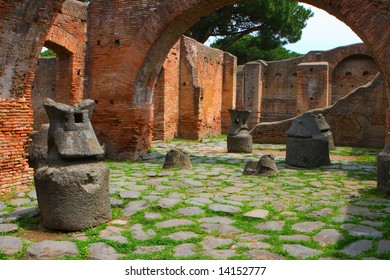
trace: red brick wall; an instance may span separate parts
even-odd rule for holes
[[[222,99],[223,86],[224,52],[219,50],[210,48],[203,45],[189,38],[183,36],[181,46],[180,80],[179,103],[179,137],[190,139],[200,139],[207,136],[217,135],[221,134],[221,121]]]
[[[174,0],[148,1],[141,5],[137,1],[109,0],[93,0],[90,5],[90,50],[89,54],[90,84],[89,92],[92,98],[102,100],[102,105],[107,98],[112,98],[115,104],[104,116],[114,120],[96,128],[97,132],[110,131],[120,137],[116,146],[109,149],[113,152],[119,152],[130,148],[134,153],[139,149],[144,150],[151,144],[146,141],[151,138],[151,131],[142,129],[147,134],[132,136],[124,132],[122,128],[128,126],[129,120],[138,119],[145,119],[146,123],[140,122],[140,126],[146,128],[151,119],[146,120],[144,116],[132,115],[137,112],[146,112],[146,116],[153,116],[147,112],[150,108],[153,87],[160,69],[167,54],[182,33],[190,27],[199,17],[204,16],[222,6],[236,2],[236,0]],[[390,82],[390,59],[388,55],[390,47],[388,40],[390,36],[389,19],[389,1],[349,0],[336,1],[330,0],[307,0],[307,2],[324,9],[347,23],[365,42],[377,60],[384,74],[385,81]],[[95,120],[103,117],[100,112],[106,104],[101,107],[96,106]],[[118,112],[125,114],[128,118],[117,119]],[[110,138],[103,138],[108,143]],[[119,123],[115,126],[108,123]],[[137,107],[141,110],[132,110]]]
[[[170,51],[164,63],[161,73],[160,73],[155,87],[153,100],[154,104],[154,116],[153,139],[156,140],[163,140],[172,139],[178,136],[179,110],[179,87],[180,79],[179,81],[180,61],[180,41],[178,41]]]
[[[46,38],[45,46],[53,51],[57,53],[57,78],[56,101],[68,104],[74,104],[81,100],[85,97],[84,91],[85,75],[85,67],[87,36],[87,4],[74,0],[66,0],[61,11],[56,18]]]
[[[8,190],[13,187],[21,188],[31,183],[33,174],[32,169],[28,167],[26,150],[29,140],[28,136],[32,129],[33,120],[30,96],[30,86],[32,82],[32,76],[39,54],[44,42],[44,38],[54,18],[64,0],[33,1],[29,0],[1,0],[0,5],[0,192]]]
[[[31,90],[31,97],[33,113],[34,122],[33,129],[38,130],[42,124],[49,123],[49,119],[48,118],[42,102],[44,98],[48,97],[54,100],[56,99],[56,60],[55,56],[50,58],[39,58],[37,69],[36,68],[34,79]]]
[[[315,109],[327,107],[329,104],[329,92],[328,88],[329,80],[329,66],[327,62],[313,62],[309,63],[302,63],[297,66],[296,93],[296,101],[297,99],[296,108],[296,114],[299,115],[307,111]]]
[[[333,105],[329,107],[311,111],[317,113],[322,113],[325,117],[331,128],[336,145],[357,146],[364,146],[383,147],[386,134],[386,114],[388,106],[388,102],[383,79],[378,75],[375,79],[366,85],[358,88],[345,97],[339,100]],[[285,121],[258,124],[251,132],[254,142],[263,143],[285,143],[286,136],[285,133],[291,125],[293,119],[283,120]]]

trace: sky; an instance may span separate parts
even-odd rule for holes
[[[305,54],[310,51],[317,50],[329,50],[341,46],[362,42],[360,38],[346,25],[335,17],[320,9],[306,4],[300,4],[309,8],[314,12],[314,16],[308,20],[307,25],[303,32],[301,40],[294,44],[289,44],[285,46],[288,49],[303,54]]]

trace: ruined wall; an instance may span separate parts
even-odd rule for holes
[[[30,87],[36,62],[43,44],[45,35],[51,24],[63,1],[57,1],[53,0],[45,1],[15,0],[0,1],[0,193],[13,187],[20,188],[26,187],[31,183],[33,173],[28,164],[26,150],[29,140],[28,136],[32,129],[33,118],[31,106]]]
[[[373,58],[367,55],[353,55],[346,58],[337,65],[334,70],[331,79],[332,79],[331,84],[332,87],[331,92],[332,104],[336,102],[339,99],[343,97],[355,88],[372,80],[375,75],[380,71],[377,64]]]
[[[271,122],[290,118],[309,110],[325,107],[345,96],[352,90],[369,82],[379,72],[379,68],[372,57],[372,55],[363,44],[355,44],[326,51],[312,51],[301,57],[287,60],[266,62],[260,61],[263,65],[260,80],[253,79],[252,75],[257,75],[258,70],[253,68],[253,62],[239,67],[244,69],[244,73],[238,73],[237,80],[244,79],[237,85],[237,96],[242,96],[245,101],[244,107],[252,111],[251,120],[251,127],[260,122]],[[261,89],[261,98],[253,96],[253,91],[256,87]],[[242,105],[237,103],[237,107]],[[346,73],[350,76],[345,77]]]
[[[386,114],[388,106],[388,102],[384,82],[379,73],[371,82],[364,86],[358,88],[343,98],[338,100],[335,104],[324,109],[313,110],[310,112],[319,113],[324,115],[331,128],[336,145],[359,146],[383,147],[386,134]],[[291,125],[293,119],[289,119],[284,121],[258,124],[251,132],[254,142],[263,143],[285,143],[286,136],[285,133]]]
[[[56,99],[56,66],[57,66],[55,57],[47,57],[38,59],[38,64],[35,73],[35,75],[31,90],[31,97],[34,121],[33,126],[33,130],[38,130],[42,124],[49,123],[49,119],[48,118],[42,102],[44,98],[48,97],[54,100]]]
[[[163,140],[172,139],[178,136],[179,110],[179,94],[180,82],[179,78],[180,64],[180,41],[178,41],[170,51],[164,63],[155,87],[153,100],[154,102],[154,114],[153,137],[154,140]]]
[[[267,122],[279,120],[292,117],[296,115],[296,87],[297,65],[304,59],[301,57],[282,61],[276,61],[266,62],[267,66],[264,70],[263,92],[263,96],[261,110],[261,115],[260,122]]]
[[[224,52],[210,48],[201,44],[190,38],[183,37],[181,47],[180,80],[179,103],[179,137],[187,139],[200,139],[207,136],[217,135],[221,133],[221,116],[222,102]]]
[[[45,46],[57,54],[57,78],[56,101],[59,102],[73,105],[84,98],[85,66],[87,39],[87,4],[74,0],[66,0],[61,10],[50,29],[45,42]]]

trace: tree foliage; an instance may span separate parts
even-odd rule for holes
[[[306,25],[307,20],[314,14],[310,11],[296,2],[288,0],[246,0],[223,8],[201,19],[187,31],[186,35],[193,38],[202,43],[206,42],[210,37],[214,36],[218,38],[214,45],[221,49],[226,51],[234,49],[241,45],[250,45],[252,49],[256,46],[258,50],[273,50],[277,49],[281,50],[283,45],[290,43],[294,43],[300,40],[303,29]]]

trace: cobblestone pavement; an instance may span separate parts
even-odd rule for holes
[[[210,139],[202,142],[185,142],[155,143],[154,151],[140,162],[106,161],[111,170],[110,189],[114,220],[109,223],[77,233],[62,233],[49,231],[39,226],[39,211],[34,190],[16,192],[14,196],[0,202],[0,259],[208,259],[390,259],[390,199],[382,196],[376,192],[376,169],[371,159],[379,151],[352,149],[352,156],[344,157],[341,147],[336,150],[340,154],[332,156],[332,165],[318,169],[297,169],[283,164],[283,145],[256,145],[253,154],[226,154],[226,142],[219,139]],[[259,159],[262,153],[275,152],[280,173],[277,177],[267,178],[241,175],[248,159]],[[174,146],[190,153],[193,168],[162,170],[163,155]]]

